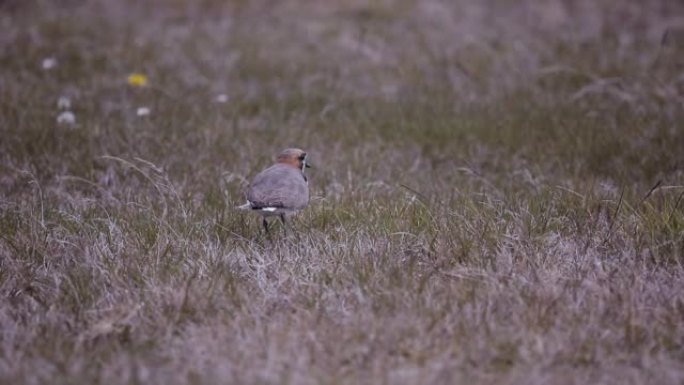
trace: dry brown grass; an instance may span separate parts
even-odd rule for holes
[[[0,361],[0,383],[455,384],[681,384],[684,379],[684,17],[684,7],[672,1],[520,1],[302,1],[66,1],[0,1]],[[308,150],[317,168],[311,173],[312,203],[296,220],[297,234],[262,237],[258,221],[234,210],[245,182],[278,151],[293,144]],[[56,123],[59,96],[69,97],[76,124]],[[126,75],[138,71],[149,76],[149,88],[127,87]],[[41,60],[56,57],[57,67],[43,71]],[[135,115],[143,105],[152,111],[148,117]],[[218,94],[227,94],[228,103],[215,102]]]

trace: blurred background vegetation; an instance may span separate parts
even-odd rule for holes
[[[684,235],[684,3],[673,1],[485,1],[397,0],[357,1],[5,0],[0,2],[0,155],[0,379],[10,382],[93,383],[451,383],[457,379],[477,383],[680,383],[684,375],[682,272]],[[311,174],[312,204],[297,220],[297,235],[262,238],[257,221],[233,211],[248,180],[284,147],[306,148],[317,168]],[[147,85],[128,84],[130,74],[142,74]]]

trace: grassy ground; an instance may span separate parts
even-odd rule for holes
[[[684,372],[684,6],[674,1],[519,1],[303,1],[38,1],[0,0],[0,383],[65,384],[203,383],[278,384],[682,384]],[[235,210],[247,180],[289,145],[307,149],[316,167],[310,174],[312,203],[295,221],[296,233],[262,237],[258,220]],[[147,87],[128,86],[125,78],[136,71],[148,76]],[[56,123],[65,109],[74,113],[75,123]],[[140,107],[149,108],[149,115],[137,116]]]

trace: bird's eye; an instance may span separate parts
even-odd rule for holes
[[[300,155],[298,159],[301,161],[305,160],[306,156],[306,153],[302,153],[304,154]]]

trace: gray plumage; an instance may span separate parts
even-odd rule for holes
[[[257,174],[247,191],[247,198],[253,209],[274,208],[284,211],[295,211],[303,209],[308,204],[309,198],[308,183],[302,171],[286,164],[278,163]]]

